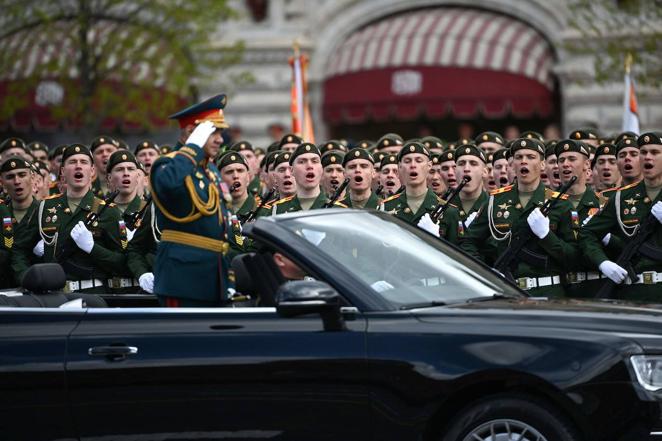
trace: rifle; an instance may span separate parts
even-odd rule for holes
[[[239,221],[243,224],[249,222],[255,219],[255,217],[259,211],[269,201],[273,198],[277,191],[277,187],[275,185],[260,202],[260,203],[255,209],[251,211],[248,214],[240,216]]]
[[[437,223],[438,221],[443,215],[450,205],[450,201],[458,195],[463,188],[471,179],[469,176],[464,176],[461,181],[456,188],[452,190],[450,188],[444,195],[443,202],[438,204],[434,211],[430,215],[430,217],[434,223]]]
[[[535,259],[538,255],[524,248],[526,244],[530,242],[533,234],[530,228],[521,228],[519,232],[509,246],[499,257],[494,264],[494,268],[503,274],[512,281],[514,281],[514,277],[512,273],[515,265],[516,265],[515,258],[523,252],[529,257],[533,256]],[[557,202],[569,189],[578,178],[574,175],[570,180],[559,189],[559,193],[556,198],[547,200],[540,211],[546,218]]]
[[[617,259],[615,263],[627,270],[628,276],[632,282],[637,281],[637,275],[633,267],[632,261],[638,252],[646,257],[650,257],[650,252],[654,247],[647,243],[651,236],[654,232],[658,222],[657,218],[651,213],[641,224],[635,235],[629,238],[628,242]],[[617,284],[608,277],[596,294],[594,298],[611,299]]]
[[[151,195],[149,195],[146,200],[144,206],[139,210],[135,212],[131,213],[125,213],[123,216],[125,224],[128,229],[133,230],[140,227],[143,218],[147,209],[148,209],[152,199]]]
[[[375,191],[375,194],[379,197],[381,197],[381,192],[382,194],[383,188],[384,188],[382,184],[379,184]]]
[[[350,181],[350,179],[346,178],[336,189],[332,197],[324,204],[322,208],[329,208],[333,206],[337,201],[340,197],[346,188]]]
[[[60,263],[67,274],[73,275],[81,279],[87,279],[91,278],[94,271],[94,267],[88,267],[72,261],[70,258],[78,248],[71,236],[67,236],[63,245],[59,252],[55,257],[58,263]],[[83,222],[86,228],[90,229],[94,223],[98,221],[103,213],[119,194],[118,190],[110,193],[104,200],[97,212],[90,211]]]

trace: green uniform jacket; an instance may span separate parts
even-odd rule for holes
[[[484,244],[491,238],[496,240],[498,257],[508,248],[512,231],[517,231],[521,228],[528,229],[527,217],[537,207],[541,207],[548,198],[556,197],[558,193],[546,188],[541,181],[525,208],[520,203],[517,183],[495,191],[490,195],[486,209],[482,210],[467,231],[460,245],[466,252],[479,259],[485,261],[483,250]],[[557,202],[554,208],[549,214],[550,224],[550,233],[542,239],[532,236],[531,243],[525,247],[533,252],[547,257],[547,268],[537,268],[522,260],[518,262],[513,274],[514,278],[523,277],[538,277],[563,274],[567,262],[575,262],[578,257],[577,247],[573,245],[574,239],[570,218],[572,206],[566,199]]]
[[[636,226],[648,216],[653,205],[661,200],[662,192],[658,194],[655,200],[651,200],[647,195],[644,180],[634,184],[620,188],[600,213],[589,220],[580,231],[579,238],[580,247],[591,264],[597,267],[605,260],[614,260],[602,246],[601,240],[608,232],[613,236],[609,243],[616,238],[620,239],[622,243],[627,243],[630,236],[634,234]],[[645,300],[650,298],[645,291],[649,291],[650,285],[631,285],[622,287],[617,297],[626,299]],[[638,274],[647,271],[662,272],[662,262],[653,260],[639,255],[632,263],[634,269]],[[662,226],[658,224],[648,244],[658,247],[662,247]],[[652,298],[658,300],[662,299],[662,293]],[[660,283],[651,287],[660,290]]]
[[[7,242],[10,244],[13,242],[12,238],[21,234],[21,231],[28,227],[31,218],[36,215],[38,205],[40,202],[33,197],[31,204],[20,222],[18,222],[14,214],[13,206],[11,203],[7,206],[11,220],[11,228],[8,232],[6,226],[3,229],[3,233],[5,237],[3,246],[6,246]],[[0,278],[0,287],[14,287],[20,285],[20,279],[16,280],[13,276],[13,273],[10,269],[10,257],[7,253],[7,260],[2,263],[3,272]],[[40,262],[42,260],[34,255],[32,255],[31,264]],[[5,217],[3,216],[3,222]]]
[[[371,192],[370,196],[367,201],[363,209],[378,209],[381,202],[379,197],[373,192]],[[338,206],[343,206],[347,208],[355,208],[352,204],[351,197],[348,191],[345,198],[339,201],[341,205]]]
[[[249,196],[259,196],[262,194],[263,188],[263,184],[260,179],[259,175],[256,175],[250,182],[248,186],[248,192]]]
[[[0,288],[8,288],[14,285],[14,279],[13,274],[10,268],[11,251],[13,247],[15,239],[15,231],[12,214],[7,206],[4,202],[0,200],[0,215],[2,218],[3,223],[2,232],[2,240],[0,244]]]
[[[153,203],[145,213],[140,225],[136,230],[132,239],[129,243],[127,249],[127,265],[131,273],[137,279],[142,275],[149,272],[153,272],[153,268],[157,247],[157,239],[161,239],[156,222]]]
[[[457,237],[459,241],[464,237],[468,228],[471,228],[465,224],[467,218],[475,212],[479,212],[485,208],[489,199],[488,192],[482,191],[479,197],[468,211],[464,211],[459,195],[458,195],[450,201],[458,210],[459,221],[456,227],[457,229]]]
[[[297,195],[296,194],[291,196],[280,199],[272,203],[268,203],[264,205],[258,214],[258,216],[266,216],[285,213],[303,211]],[[323,208],[327,201],[327,199],[323,192],[320,191],[320,193],[313,203],[310,209],[318,209]]]
[[[380,206],[380,210],[393,214],[400,219],[412,225],[416,226],[422,217],[426,214],[431,214],[437,207],[441,203],[445,202],[429,189],[428,189],[423,202],[416,213],[413,213],[407,202],[406,190],[394,195],[384,200]],[[460,221],[458,208],[451,204],[445,211],[443,215],[438,221],[440,237],[454,244],[458,244],[458,225]]]
[[[103,201],[95,198],[92,191],[88,191],[82,199],[78,208],[72,213],[69,207],[66,195],[55,196],[40,202],[36,216],[32,216],[28,224],[16,238],[14,251],[12,255],[12,267],[19,281],[33,260],[33,249],[40,239],[45,238],[43,262],[57,262],[56,257],[66,242],[71,240],[73,252],[70,258],[72,262],[93,268],[92,277],[102,279],[123,272],[125,265],[124,245],[127,240],[126,231],[121,228],[122,220],[119,210],[113,205],[105,210],[96,224],[91,229],[94,239],[94,247],[89,255],[78,248],[70,237],[70,232],[79,221],[83,221],[96,205],[98,213]],[[79,280],[79,276],[68,273],[67,280]]]

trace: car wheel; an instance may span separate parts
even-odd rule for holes
[[[441,440],[448,441],[575,441],[580,439],[572,425],[560,414],[534,398],[509,395],[491,397],[469,405],[455,416]]]

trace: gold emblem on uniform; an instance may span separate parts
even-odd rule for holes
[[[15,161],[11,161],[10,165],[12,168],[16,167],[16,163]]]
[[[74,150],[76,151],[74,152],[80,152],[80,147],[78,146],[76,146]]]
[[[629,213],[629,209],[627,208],[625,208],[623,212],[624,215],[628,215]]]
[[[51,217],[49,216],[48,215],[45,219],[46,222],[49,223],[51,222]]]
[[[578,139],[582,138],[581,137],[581,134],[578,132],[575,133],[575,138]]]
[[[53,207],[49,208],[46,210],[50,213],[54,213],[52,214],[56,213],[56,209]]]
[[[310,151],[311,149],[310,145],[307,145],[305,148],[306,151]]]
[[[200,189],[204,189],[205,187],[205,183],[203,181],[199,181],[199,184],[198,184],[200,188]]]
[[[203,177],[202,173],[200,173],[199,171],[195,173],[195,175],[198,179],[202,179]]]
[[[484,134],[486,135],[483,135],[482,139],[484,140],[482,141],[487,141],[489,139],[488,135]]]
[[[330,162],[336,162],[336,158],[335,156],[331,156],[330,158]]]
[[[233,161],[236,160],[236,156],[235,155],[231,155],[230,159]]]
[[[469,154],[471,150],[470,148],[466,148],[465,150],[465,154]]]
[[[287,138],[287,142],[292,142],[293,140],[292,136],[288,136]]]
[[[508,209],[510,205],[508,203],[505,203],[498,205],[498,208],[501,210],[508,210]]]
[[[649,197],[645,197],[643,201],[643,202],[647,203],[651,203],[649,202],[651,201]]]
[[[360,151],[356,151],[355,153],[355,157],[359,157],[360,155]]]
[[[143,146],[146,147],[148,146],[148,143],[147,142],[143,142]]]
[[[103,137],[99,139],[100,143],[106,142],[105,141],[105,140]]]
[[[636,214],[636,207],[632,207],[630,211],[632,215]]]
[[[567,144],[564,144],[563,148],[565,151],[569,150],[570,147],[569,144],[565,143]]]
[[[522,207],[521,203],[517,203],[515,206],[516,209],[521,209]]]
[[[448,153],[447,156],[447,158],[450,159],[448,160],[453,159],[453,155],[452,153]]]
[[[629,205],[634,205],[636,202],[636,200],[632,198],[628,199],[624,201]]]
[[[127,160],[127,158],[128,158],[126,154],[123,154],[121,158],[123,159],[121,160]]]
[[[71,211],[68,207],[64,209],[64,212],[67,214],[71,213]]]
[[[647,135],[645,137],[644,135],[644,140],[647,144],[650,140],[650,137]]]
[[[604,153],[609,153],[609,147],[605,147],[604,149]]]
[[[15,140],[12,140],[11,143],[12,147],[16,146],[17,144]]]
[[[385,146],[389,146],[389,141],[390,140],[386,139],[383,141],[383,145]]]
[[[627,145],[631,144],[631,140],[629,139],[625,139],[625,144],[629,144]]]
[[[525,147],[526,145],[526,141],[522,140],[524,141],[521,141],[520,146]]]
[[[408,207],[407,206],[404,210],[405,213],[410,213],[411,211],[412,210]]]
[[[500,218],[504,215],[503,214],[502,212],[497,212],[496,216],[498,217],[496,218]]]
[[[509,211],[504,212],[504,216],[503,214],[504,219],[507,219],[508,218],[510,214]]]
[[[415,150],[415,146],[411,145],[413,146],[410,146],[410,152],[414,152]]]
[[[58,215],[53,215],[52,218],[52,222],[57,222],[58,217],[56,216]]]

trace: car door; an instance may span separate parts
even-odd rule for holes
[[[190,439],[367,440],[369,414],[365,338],[366,322],[358,313],[348,316],[346,332],[325,332],[319,315],[285,319],[278,316],[274,308],[245,308],[183,309],[148,308],[135,310],[107,309],[91,309],[70,337],[66,367],[73,414],[81,440],[108,439]]]
[[[21,441],[46,441],[57,440],[61,441],[74,439],[75,435],[67,402],[64,362],[66,350],[66,339],[85,312],[40,308],[0,308],[0,438],[4,440]]]

